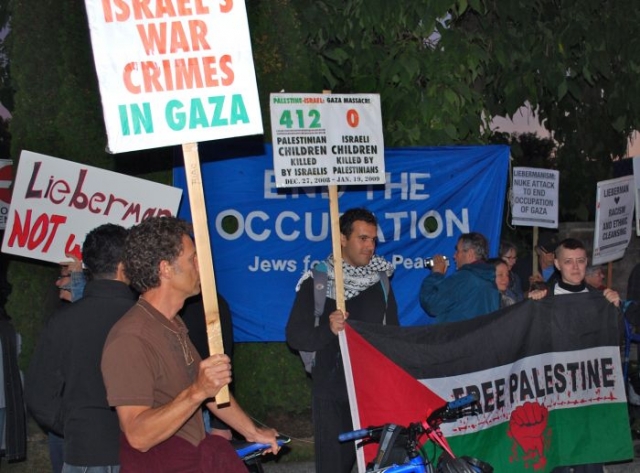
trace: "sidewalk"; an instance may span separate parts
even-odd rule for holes
[[[315,466],[314,462],[286,463],[278,463],[271,461],[273,462],[267,462],[263,464],[264,469],[265,473],[315,473]]]
[[[315,466],[313,462],[295,463],[282,463],[268,462],[263,465],[265,473],[315,473]],[[640,473],[640,462],[636,461],[632,462],[605,466],[605,473]],[[508,473],[506,472],[494,472],[497,473]]]
[[[263,464],[265,473],[315,473],[315,466],[313,462],[287,463],[277,463],[274,461],[268,461]],[[629,462],[624,463],[605,465],[605,473],[640,473],[640,458],[634,458],[634,460]],[[635,445],[640,447],[640,442],[636,441]],[[507,472],[494,472],[497,473],[509,473]]]

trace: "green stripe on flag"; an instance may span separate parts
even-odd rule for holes
[[[628,421],[627,408],[626,403],[608,403],[583,407],[557,409],[550,412],[546,426],[534,423],[524,427],[515,435],[519,437],[518,443],[509,434],[509,422],[504,422],[496,426],[482,430],[477,433],[447,437],[454,454],[458,456],[468,455],[490,463],[494,468],[494,473],[548,473],[555,467],[591,463],[606,463],[633,459],[633,449]],[[430,442],[423,447],[423,454],[434,459],[434,448]],[[594,430],[600,433],[594,438],[591,434]],[[527,451],[522,447],[527,445]]]

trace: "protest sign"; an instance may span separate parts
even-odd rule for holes
[[[78,256],[85,236],[90,230],[102,224],[111,223],[129,227],[148,217],[175,215],[179,206],[182,190],[172,187],[28,151],[22,151],[13,189],[12,199],[2,246],[2,252],[57,263],[68,260],[67,253]]]
[[[190,2],[171,0],[160,2],[133,2],[126,0],[85,0],[108,138],[108,150],[114,153],[238,136],[261,134],[263,130],[245,4],[240,0],[210,3],[197,0]]]
[[[624,176],[624,177],[598,182],[597,186],[595,226],[592,265],[598,265],[622,258],[629,243],[633,228],[633,216],[635,197],[635,189],[633,176]]]
[[[345,184],[365,185],[374,184],[383,184],[385,180],[384,151],[383,134],[379,94],[285,94],[281,93],[270,95],[270,104],[274,157],[274,168],[277,187],[291,187]]]
[[[553,170],[523,167],[514,167],[513,172],[513,179],[511,203],[512,211],[512,224],[515,225],[551,228],[558,228],[558,215],[559,201],[558,197],[559,185],[559,172]]]
[[[636,210],[640,208],[640,157],[633,157],[633,165],[634,185],[635,183],[634,190]],[[637,236],[640,236],[640,217],[639,212],[636,212],[636,232]]]
[[[0,230],[4,230],[6,227],[7,220],[11,198],[11,187],[13,176],[13,164],[12,160],[0,160]]]

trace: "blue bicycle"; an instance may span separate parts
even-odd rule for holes
[[[261,459],[265,451],[271,447],[269,444],[240,441],[231,441],[238,455],[245,463],[252,473],[264,473],[264,470],[262,466]],[[291,441],[290,437],[280,435],[276,438],[278,446],[282,447]]]
[[[487,463],[467,456],[457,457],[453,454],[440,429],[440,425],[445,422],[452,422],[465,416],[477,414],[478,395],[473,394],[448,403],[432,412],[425,421],[419,421],[411,424],[407,427],[394,424],[386,424],[382,426],[376,426],[340,434],[339,438],[341,442],[363,439],[359,446],[374,442],[379,444],[375,459],[367,465],[366,472],[373,473],[493,473],[493,467]],[[429,459],[420,455],[419,451],[422,446],[420,439],[424,436],[442,448],[443,452],[435,466]]]

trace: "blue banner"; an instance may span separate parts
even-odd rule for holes
[[[200,146],[200,159],[217,288],[230,304],[233,316],[235,341],[284,341],[284,330],[295,295],[295,286],[301,275],[315,263],[331,254],[331,235],[328,194],[326,187],[276,189],[271,146],[266,145],[262,155],[208,162],[210,151]],[[422,260],[438,253],[446,255],[451,261],[449,272],[454,272],[453,255],[458,236],[471,231],[480,232],[489,239],[491,254],[497,255],[508,174],[509,148],[505,146],[472,146],[464,147],[385,149],[386,185],[339,187],[339,208],[341,212],[353,207],[366,207],[377,216],[379,223],[379,242],[376,253],[393,262],[396,271],[390,282],[397,297],[401,325],[428,325],[432,321],[419,306],[418,296],[421,282],[429,273]],[[173,184],[187,192],[184,167],[175,167]],[[178,215],[191,222],[189,202],[183,199]]]

